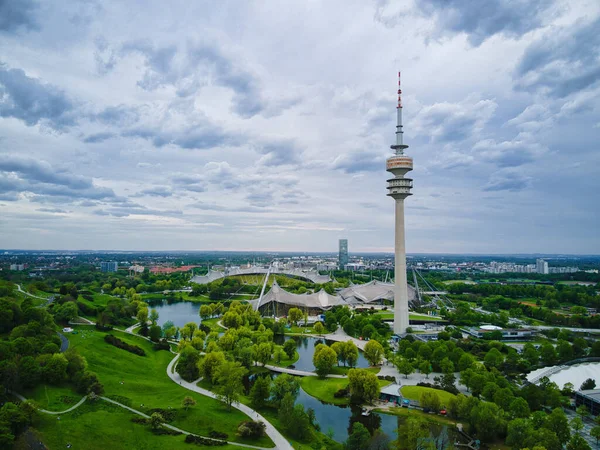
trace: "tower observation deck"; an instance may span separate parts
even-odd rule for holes
[[[388,195],[395,200],[395,274],[394,297],[394,323],[393,330],[395,334],[404,334],[409,325],[408,294],[406,267],[404,212],[404,200],[411,195],[412,179],[403,177],[413,169],[413,159],[403,153],[409,147],[403,143],[402,106],[400,72],[398,78],[398,99],[397,110],[396,143],[390,147],[396,154],[387,159],[386,168],[394,177],[387,180]]]

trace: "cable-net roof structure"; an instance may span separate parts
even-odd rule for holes
[[[323,290],[310,294],[295,294],[286,291],[282,288],[274,281],[270,290],[265,294],[255,308],[263,307],[271,303],[283,304],[292,307],[326,310],[334,306],[346,304],[341,297],[329,294]]]

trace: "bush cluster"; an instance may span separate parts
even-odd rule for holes
[[[141,348],[137,346],[129,344],[112,335],[108,334],[110,335],[105,335],[104,340],[108,343],[116,347],[127,351],[140,356],[146,356],[145,351]]]
[[[227,445],[227,442],[222,440],[216,440],[208,439],[198,436],[190,434],[186,436],[185,441],[186,443],[195,444],[201,446],[223,446]]]

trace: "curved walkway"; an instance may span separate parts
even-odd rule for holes
[[[60,352],[64,352],[68,349],[69,345],[69,341],[62,333],[58,332],[57,333],[61,340],[61,343]]]
[[[116,405],[149,420],[150,416],[140,411],[104,396],[100,396],[99,398],[105,401]],[[38,407],[38,411],[46,414],[57,415],[65,414],[70,412],[82,405],[86,400],[88,396],[84,396],[79,402],[70,408],[63,411],[49,411]],[[208,437],[197,435],[178,428],[166,423],[161,423],[164,427],[181,433],[185,435],[195,435],[208,440],[220,442],[220,440]],[[228,444],[241,447],[259,450],[273,450],[273,448],[268,448],[233,442],[226,441]],[[22,401],[28,401],[25,397],[15,392],[11,393]]]
[[[80,406],[86,401],[87,397],[85,395],[78,403],[64,411],[51,411],[40,408],[38,408],[39,411],[44,413],[47,414],[56,415],[65,414],[72,411]],[[14,395],[22,401],[27,401],[27,399],[23,396],[15,392],[12,392],[13,396]]]
[[[275,448],[279,450],[293,450],[293,447],[281,433],[266,419],[257,412],[249,407],[240,403],[233,403],[232,406],[245,414],[254,420],[259,420],[265,423],[266,427],[266,433],[275,444]],[[183,380],[178,373],[173,371],[173,369],[179,357],[179,353],[169,364],[167,368],[167,375],[176,383],[187,389],[212,398],[217,399],[217,397],[213,392],[199,387],[194,383]]]

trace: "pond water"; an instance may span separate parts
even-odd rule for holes
[[[573,384],[576,391],[587,378],[593,378],[599,386],[600,384],[600,363],[582,363],[569,366],[549,376],[550,381],[555,382],[561,390],[568,381]],[[533,371],[527,375],[527,379],[529,380],[546,371],[550,370],[555,366],[547,367]]]
[[[305,336],[275,336],[274,342],[281,345],[286,341],[293,338],[296,342],[299,359],[294,365],[297,370],[309,371],[311,372],[315,370],[312,360],[314,352],[314,348],[320,343],[326,343],[327,345],[331,345],[335,342],[314,337]],[[356,367],[361,368],[366,368],[370,366],[368,362],[364,357],[362,351],[359,351],[359,357],[356,364]]]
[[[155,302],[149,302],[149,308],[154,309],[158,312],[159,318],[157,322],[160,327],[166,322],[171,320],[175,326],[182,327],[188,322],[200,323],[201,320],[199,314],[200,303],[186,302],[188,301],[169,303],[165,301],[159,301]]]

